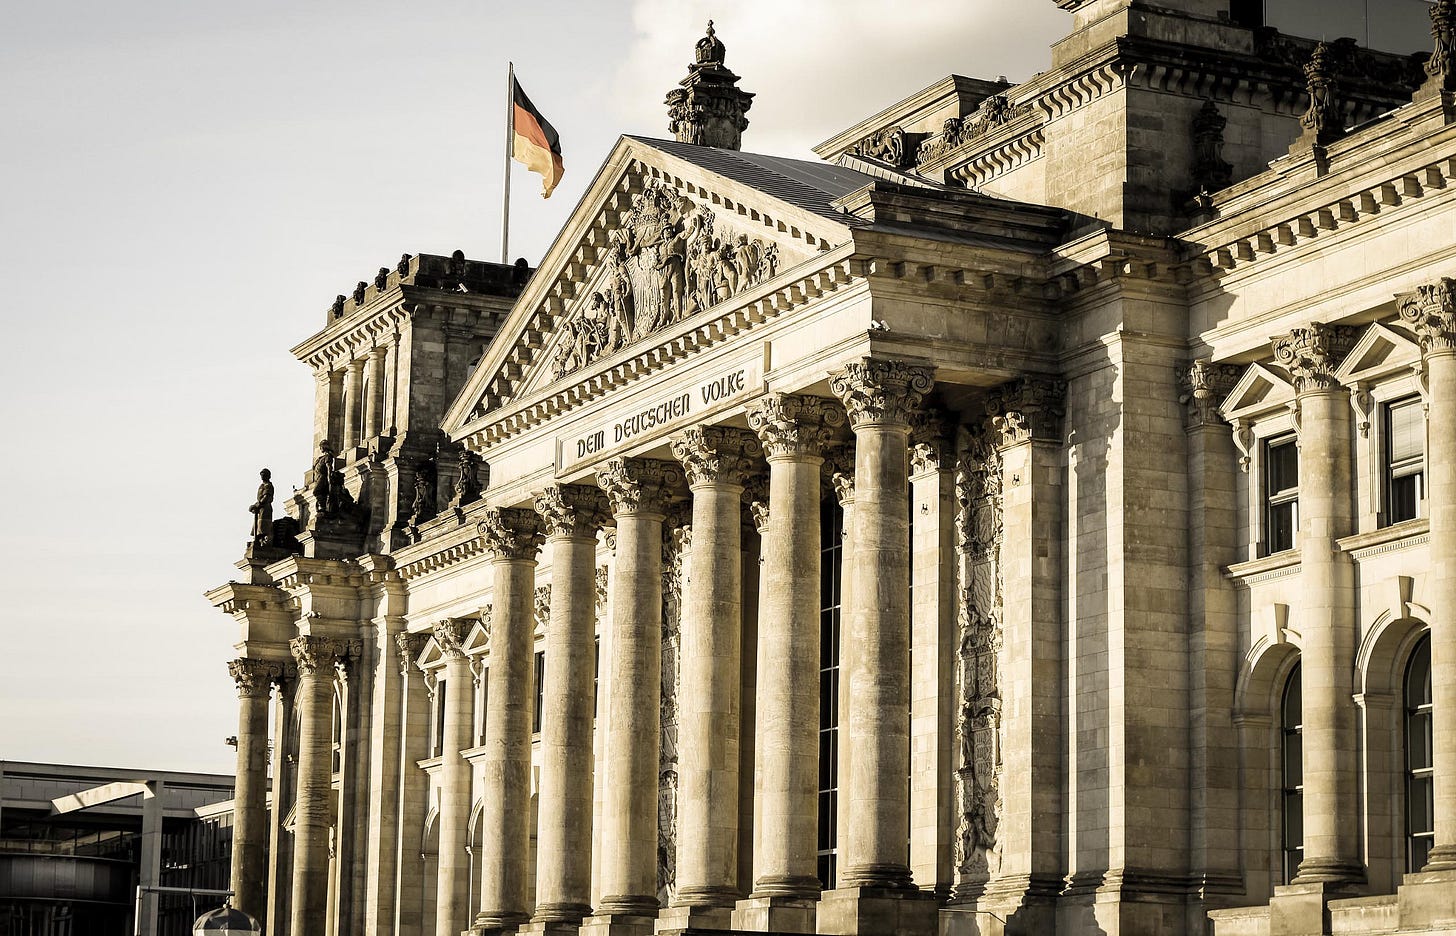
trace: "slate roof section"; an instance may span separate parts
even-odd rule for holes
[[[713,173],[746,185],[796,207],[847,226],[862,226],[865,221],[833,206],[833,201],[875,182],[873,176],[833,164],[750,153],[645,137],[631,136],[637,141]]]

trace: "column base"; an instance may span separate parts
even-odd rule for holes
[[[521,936],[577,936],[581,926],[580,920],[534,920],[520,927],[516,932]]]
[[[1355,896],[1354,889],[1347,884],[1316,882],[1276,886],[1269,905],[1268,924],[1268,936],[1321,936],[1328,931],[1328,904],[1330,900]]]
[[[606,912],[600,911],[582,920],[579,931],[580,936],[653,936],[656,914],[634,913]]]
[[[724,931],[733,929],[731,908],[720,906],[670,906],[659,913],[655,926],[655,933],[676,936],[689,932],[708,931]]]
[[[731,914],[731,925],[734,930],[761,932],[812,934],[816,932],[816,901],[813,897],[793,896],[761,895],[746,898],[737,902]]]
[[[1399,920],[1401,930],[1433,929],[1439,926],[1456,927],[1456,870],[1425,871],[1405,875],[1398,889]]]
[[[1307,859],[1301,862],[1291,885],[1322,884],[1336,888],[1344,888],[1348,891],[1352,886],[1363,883],[1365,879],[1365,869],[1360,863],[1334,859]]]
[[[922,936],[938,932],[939,900],[933,892],[902,888],[842,887],[824,893],[819,903],[817,918],[817,933],[835,936]]]
[[[497,934],[514,934],[530,919],[525,913],[503,913],[482,913],[477,915],[473,923],[467,932],[474,936],[497,936]]]

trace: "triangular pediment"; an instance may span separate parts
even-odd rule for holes
[[[1408,371],[1411,365],[1419,361],[1421,357],[1420,347],[1409,338],[1380,323],[1373,323],[1366,329],[1344,360],[1336,374],[1337,379],[1347,385],[1376,380],[1397,372]]]
[[[1256,363],[1250,364],[1219,408],[1221,415],[1230,422],[1240,418],[1247,418],[1286,407],[1294,398],[1294,386],[1283,377],[1263,365]]]
[[[874,180],[848,168],[671,142],[623,137],[566,224],[443,422],[446,432],[458,438],[501,408],[558,392],[635,358],[697,322],[706,325],[729,309],[773,297],[793,275],[850,241],[852,228],[861,222],[832,203]]]

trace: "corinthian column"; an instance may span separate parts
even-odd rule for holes
[[[1428,399],[1426,463],[1429,519],[1429,604],[1434,615],[1431,624],[1431,672],[1433,708],[1434,842],[1424,871],[1456,872],[1456,280],[1446,278],[1399,298],[1400,317],[1414,327],[1423,346]]]
[[[1300,550],[1304,780],[1304,855],[1294,884],[1347,883],[1363,879],[1358,816],[1356,708],[1352,698],[1356,632],[1354,570],[1349,556],[1338,548],[1336,539],[1352,532],[1350,405],[1333,374],[1354,340],[1353,330],[1317,324],[1295,330],[1274,342],[1275,360],[1294,377],[1299,431],[1299,546]]]
[[[866,358],[833,375],[830,388],[843,400],[856,438],[855,489],[856,537],[854,584],[846,616],[845,647],[849,665],[847,729],[855,741],[853,770],[841,781],[853,820],[847,832],[840,874],[841,887],[910,887],[908,862],[909,688],[909,636],[908,441],[912,415],[933,384],[931,367]]]
[[[815,919],[814,902],[820,891],[817,868],[819,684],[820,476],[824,450],[834,426],[843,423],[843,413],[830,400],[773,393],[754,404],[748,414],[749,424],[759,435],[769,466],[768,526],[763,530],[755,721],[755,795],[754,887],[749,899],[740,903],[733,917],[735,928],[812,933]]]
[[[656,895],[657,802],[660,725],[662,595],[662,528],[671,489],[681,481],[681,472],[674,463],[648,459],[612,459],[598,473],[598,482],[610,501],[617,528],[615,587],[612,604],[611,665],[601,684],[608,693],[610,720],[606,745],[606,797],[603,808],[601,898],[591,925],[617,933],[649,933],[658,909]]]
[[[675,919],[684,926],[728,928],[731,908],[737,898],[738,788],[739,776],[742,583],[740,498],[759,445],[752,433],[716,426],[689,429],[672,439],[672,453],[683,465],[692,495],[693,579],[682,614],[680,663],[678,799],[676,875]]]
[[[332,738],[335,667],[343,647],[331,638],[311,635],[293,638],[289,644],[299,673],[295,700],[300,714],[294,838],[294,868],[290,934],[327,933],[329,878],[329,835],[332,818],[331,800]]]
[[[469,620],[451,619],[434,624],[434,639],[445,661],[443,682],[436,690],[446,693],[441,734],[441,764],[438,776],[438,860],[436,914],[436,936],[458,936],[469,924],[469,883],[470,861],[466,850],[471,799],[471,766],[462,753],[472,745],[473,682],[470,665],[463,646],[470,624]]]
[[[271,682],[281,676],[281,665],[275,662],[245,657],[229,662],[229,670],[237,684],[239,699],[239,717],[231,880],[234,893],[232,906],[259,920],[265,919],[264,895],[265,861],[268,835],[266,802],[267,778],[268,706]]]
[[[590,899],[593,804],[593,698],[595,602],[595,556],[597,536],[606,515],[606,499],[595,486],[555,485],[536,497],[535,508],[546,527],[552,574],[550,618],[545,647],[546,670],[544,679],[536,870],[536,903],[533,924],[576,923],[591,912]]]
[[[486,708],[481,863],[482,871],[480,913],[476,919],[476,929],[493,930],[516,926],[530,918],[527,903],[532,715],[534,706],[534,581],[537,555],[542,544],[541,519],[532,509],[494,508],[487,512],[481,530],[494,557],[493,611]]]

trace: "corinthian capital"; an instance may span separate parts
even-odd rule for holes
[[[842,506],[847,506],[853,502],[855,487],[855,466],[856,448],[852,440],[847,444],[835,447],[826,455],[822,480],[835,494],[838,503]]]
[[[924,396],[934,386],[934,369],[930,366],[877,358],[863,358],[831,374],[830,387],[843,404],[848,414],[851,427],[857,430],[863,426],[880,425],[908,427]]]
[[[294,658],[300,677],[307,678],[319,673],[329,673],[345,655],[347,649],[343,642],[328,637],[317,635],[307,635],[293,638],[290,642],[290,650]]]
[[[542,519],[534,510],[519,508],[491,508],[486,511],[480,525],[480,532],[489,549],[499,560],[535,560],[544,538],[541,531]]]
[[[702,484],[725,484],[742,486],[755,467],[755,456],[762,454],[762,448],[756,436],[749,431],[719,426],[691,427],[670,439],[673,456],[682,464],[690,487]]]
[[[919,475],[949,467],[954,460],[953,445],[947,430],[943,414],[937,410],[923,410],[912,415],[910,445],[910,475]]]
[[[471,623],[468,619],[452,618],[436,622],[433,626],[433,636],[443,656],[449,659],[463,659],[465,655],[464,646]]]
[[[410,669],[418,658],[429,636],[422,633],[400,633],[395,636],[396,651],[401,675],[408,675]]]
[[[1297,394],[1309,391],[1326,390],[1335,386],[1335,372],[1356,341],[1356,328],[1313,323],[1307,327],[1294,329],[1273,341],[1273,350],[1276,362],[1291,374]]]
[[[1188,407],[1188,427],[1192,429],[1217,424],[1221,421],[1216,409],[1219,402],[1230,393],[1244,369],[1233,365],[1215,364],[1208,360],[1198,359],[1179,369],[1178,375],[1182,392],[1179,400]]]
[[[1397,295],[1400,318],[1415,331],[1425,352],[1456,350],[1456,279],[1443,278],[1433,283],[1420,286],[1413,292]]]
[[[253,658],[243,657],[229,662],[228,667],[230,673],[237,683],[239,698],[248,698],[265,697],[269,694],[270,684],[282,676],[282,668],[280,663]]]
[[[607,499],[598,487],[584,485],[552,485],[536,496],[533,506],[541,518],[549,538],[594,538],[609,515]]]
[[[640,513],[665,515],[672,492],[682,481],[682,470],[674,463],[657,459],[617,458],[609,461],[597,473],[598,483],[610,502],[613,512],[618,515]]]
[[[844,424],[845,416],[840,408],[824,398],[778,393],[771,393],[755,402],[747,411],[748,424],[757,434],[767,458],[822,457],[835,427]]]
[[[986,400],[987,414],[1001,448],[1032,440],[1059,442],[1066,389],[1065,381],[1043,378],[1024,378],[994,390]]]

